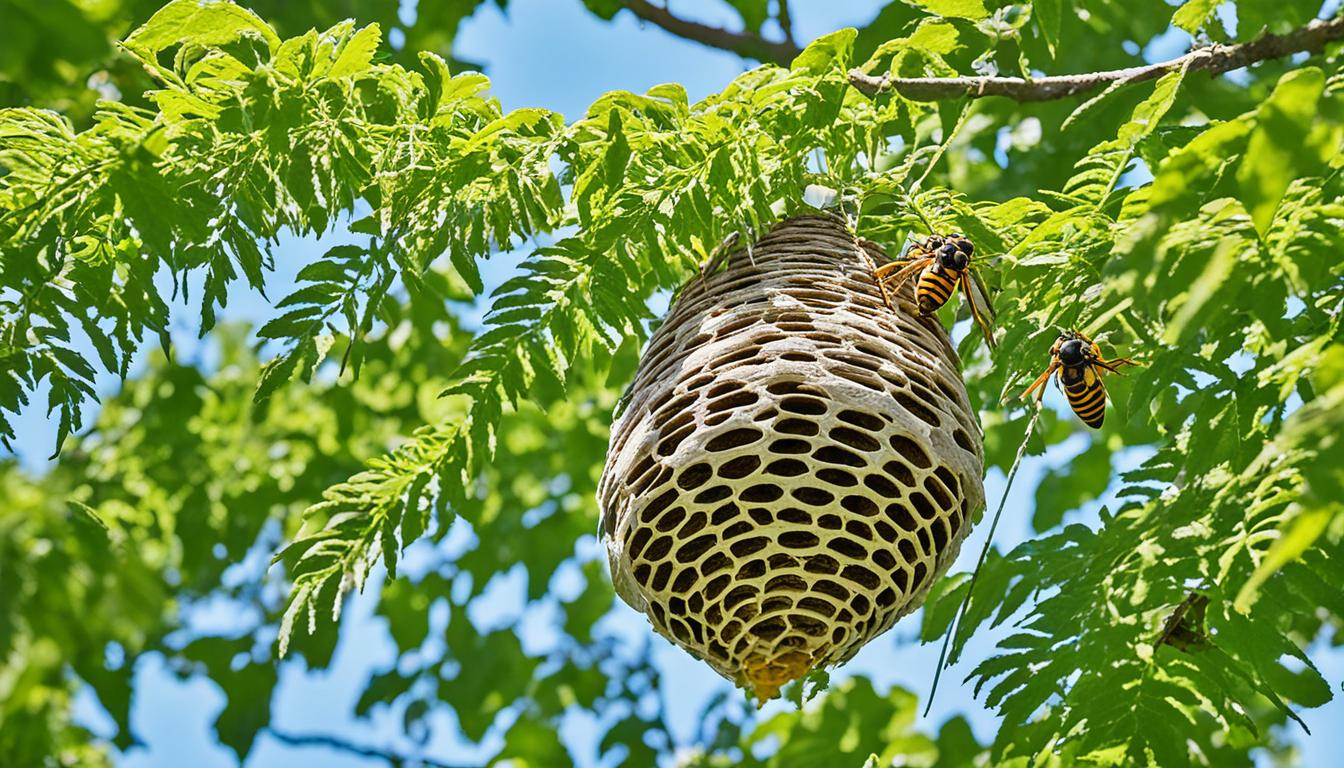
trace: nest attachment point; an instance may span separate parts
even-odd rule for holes
[[[886,308],[871,271],[887,258],[874,245],[856,240],[837,218],[810,216],[783,221],[750,249],[732,253],[722,271],[691,279],[649,343],[615,427],[599,491],[603,534],[616,590],[627,603],[646,614],[657,631],[763,701],[814,668],[841,663],[921,604],[932,582],[953,561],[984,499],[981,435],[950,341],[937,319]],[[914,303],[909,284],[898,295],[903,306]]]

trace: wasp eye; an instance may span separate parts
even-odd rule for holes
[[[968,256],[974,254],[974,247],[971,241],[963,238],[957,242],[957,247]]]

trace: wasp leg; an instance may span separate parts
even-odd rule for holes
[[[930,257],[922,257],[907,262],[895,261],[878,266],[874,272],[875,279],[888,280],[899,283],[909,279],[931,263],[934,260]]]
[[[1044,394],[1043,386],[1056,371],[1059,367],[1059,362],[1053,359],[1043,374],[1025,391],[1021,394],[1020,399],[1026,399],[1033,391],[1040,390],[1037,396],[1037,400],[1042,399]]]
[[[880,290],[884,302],[889,311],[896,312],[896,303],[887,285],[887,280],[877,275],[876,269],[874,272],[875,280]]]
[[[882,291],[884,299],[889,309],[896,311],[896,304],[889,292],[887,284],[894,283],[898,290],[902,284],[931,263],[933,259],[925,257],[908,262],[893,261],[877,267],[874,271],[874,277]]]

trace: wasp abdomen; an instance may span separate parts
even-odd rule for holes
[[[1100,428],[1104,420],[1106,399],[1106,394],[1098,376],[1089,365],[1074,367],[1065,367],[1061,369],[1060,380],[1068,400],[1076,415],[1091,428]]]
[[[939,270],[934,267],[929,267],[922,272],[918,280],[916,288],[916,299],[922,314],[930,314],[934,313],[945,304],[957,287],[957,275],[952,273],[948,270]]]

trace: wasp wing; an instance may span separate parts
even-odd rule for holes
[[[967,269],[968,277],[965,284],[968,303],[973,319],[980,328],[988,346],[992,349],[997,346],[994,335],[995,314],[986,289],[977,271]]]

